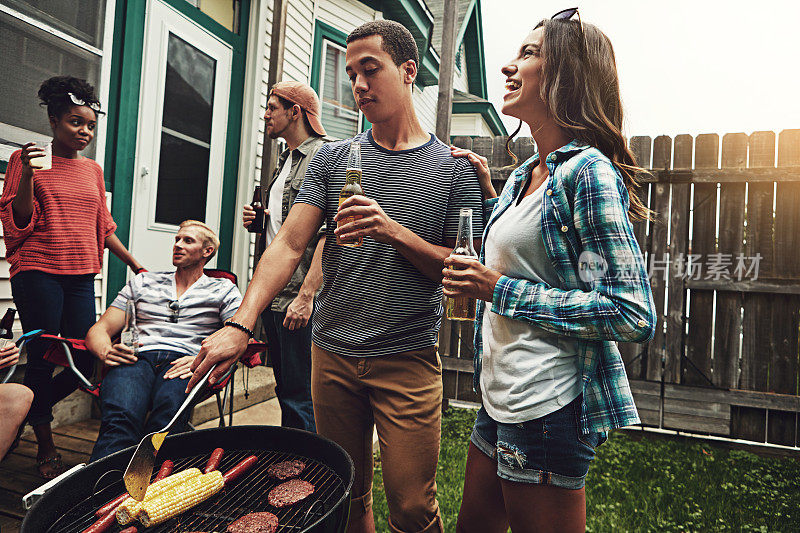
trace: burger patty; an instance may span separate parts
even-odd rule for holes
[[[232,523],[227,528],[227,533],[275,533],[279,524],[278,518],[274,514],[267,512],[256,512],[245,515]]]
[[[269,505],[278,508],[286,507],[294,504],[306,498],[314,492],[314,485],[306,481],[298,479],[292,479],[277,486],[270,491],[268,495],[268,501]]]
[[[267,470],[267,476],[273,479],[281,480],[281,481],[296,477],[306,468],[306,464],[300,460],[291,460],[272,464]]]

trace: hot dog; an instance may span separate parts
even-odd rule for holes
[[[103,517],[111,511],[115,511],[118,506],[129,497],[127,492],[110,501],[95,512],[95,516],[99,517]],[[173,462],[169,460],[165,460],[161,467],[153,482],[154,483],[170,475],[174,466]]]
[[[121,531],[120,533],[138,533],[138,529],[134,526],[131,526]]]
[[[233,482],[243,475],[254,466],[258,459],[256,456],[249,456],[240,462],[224,474],[223,478],[225,485]]]
[[[96,511],[95,515],[99,517],[103,517],[110,512],[115,510],[124,500],[128,498],[128,493],[126,492],[114,499],[109,502]]]
[[[225,451],[221,448],[216,448],[211,454],[204,471],[206,474],[213,471],[218,469],[221,459]]]
[[[174,465],[174,463],[170,460],[166,460],[162,465],[158,473],[152,483],[159,481],[171,475]]]
[[[105,515],[82,532],[83,533],[102,533],[109,529],[116,521],[114,509]]]

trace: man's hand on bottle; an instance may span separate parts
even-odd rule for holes
[[[500,272],[490,269],[474,258],[451,255],[444,260],[443,278],[442,283],[444,296],[455,298],[461,296],[476,298],[489,302],[493,300],[494,289],[501,276]]]
[[[249,228],[249,227],[255,219],[256,213],[251,204],[243,205],[243,225],[245,229]],[[265,217],[269,215],[269,210],[265,208],[264,213]]]
[[[17,363],[19,359],[19,349],[14,343],[10,342],[0,350],[0,369],[6,368],[11,366]]]
[[[361,217],[353,221],[336,228],[335,233],[342,241],[353,241],[368,236],[378,242],[391,244],[399,233],[402,227],[387,215],[375,200],[361,195],[354,195],[343,202],[334,218],[336,222],[352,217]]]
[[[119,366],[125,364],[132,364],[138,361],[133,349],[121,343],[117,343],[108,347],[104,353],[100,354],[100,359],[108,366]]]
[[[217,365],[215,370],[209,378],[209,384],[213,385],[243,355],[247,347],[249,339],[247,333],[233,327],[223,327],[207,338],[202,342],[200,351],[193,361],[191,368],[193,374],[187,386],[187,394],[194,386],[198,384],[213,366]]]

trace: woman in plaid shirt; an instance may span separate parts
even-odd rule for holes
[[[651,291],[640,250],[632,232],[631,219],[647,219],[650,213],[638,198],[635,161],[622,136],[622,112],[614,54],[609,39],[593,25],[582,24],[575,8],[543,21],[525,38],[516,57],[501,70],[507,79],[502,113],[519,118],[529,126],[539,152],[512,173],[498,199],[492,187],[486,160],[469,151],[453,148],[454,155],[466,156],[477,168],[491,214],[484,232],[480,262],[455,256],[445,260],[444,295],[477,297],[475,384],[483,400],[471,438],[458,531],[487,533],[511,531],[585,531],[584,480],[591,460],[610,429],[640,422],[616,342],[646,342],[654,335],[656,319]]]

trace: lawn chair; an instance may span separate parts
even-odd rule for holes
[[[16,341],[16,345],[20,348],[20,358],[22,358],[25,352],[27,342],[42,335],[44,331],[40,329],[25,333]],[[16,363],[9,367],[4,377],[0,383],[5,384],[11,379],[16,369],[18,364]]]
[[[88,352],[83,339],[71,339],[49,334],[40,334],[41,338],[52,341],[43,357],[53,364],[67,368],[75,374],[79,381],[79,389],[93,396],[95,401],[99,401],[100,387],[107,368],[103,370],[94,383],[80,372],[74,361],[73,352],[84,352],[90,357],[94,357]],[[199,395],[195,405],[215,395],[219,417],[219,427],[225,427],[226,402],[228,410],[228,426],[233,424],[234,402],[234,383],[233,378],[239,364],[234,364],[224,376],[214,385]],[[246,370],[249,374],[249,369],[262,364],[261,353],[265,352],[267,345],[262,342],[251,340],[239,363],[245,366]],[[204,273],[210,277],[230,279],[235,285],[238,279],[234,273],[219,269],[204,269]],[[142,269],[138,273],[146,271]]]
[[[56,365],[68,368],[79,379],[79,389],[93,396],[95,401],[99,400],[101,383],[107,369],[102,372],[95,384],[76,367],[74,360],[74,352],[83,353],[89,357],[93,357],[87,349],[83,340],[64,338],[56,335],[42,334],[40,338],[52,341],[44,355],[44,359]],[[195,405],[209,398],[213,395],[216,399],[219,417],[219,427],[225,427],[225,418],[226,402],[228,409],[228,424],[233,425],[233,411],[234,385],[233,378],[239,364],[234,364],[222,378],[214,385],[199,395]],[[261,353],[266,350],[266,344],[258,341],[251,341],[239,362],[246,367],[247,371],[251,368],[262,364]]]

